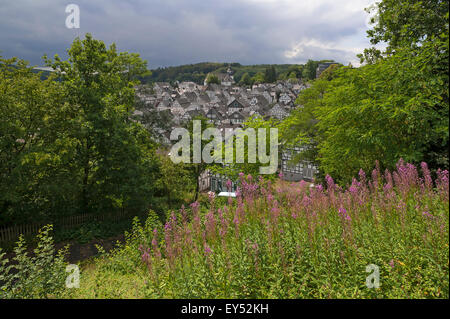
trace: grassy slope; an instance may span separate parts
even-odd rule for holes
[[[449,233],[448,172],[437,181],[434,188],[419,178],[416,169],[406,165],[402,170],[386,177],[383,185],[380,172],[374,174],[381,183],[375,184],[355,181],[348,190],[343,190],[328,181],[328,190],[317,188],[311,189],[304,184],[259,185],[243,178],[243,195],[231,203],[215,202],[173,215],[163,228],[152,215],[142,227],[136,223],[125,244],[86,265],[82,274],[81,288],[70,292],[66,297],[87,298],[328,298],[449,298]],[[366,285],[366,267],[369,263],[379,266],[381,288],[369,290]],[[153,228],[158,232],[154,237]]]

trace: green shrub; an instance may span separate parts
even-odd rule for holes
[[[37,236],[38,243],[34,251],[34,256],[30,256],[23,236],[20,237],[14,250],[14,256],[11,261],[5,257],[0,248],[0,298],[45,298],[58,297],[65,289],[66,269],[65,256],[68,251],[68,246],[56,252],[54,248],[53,240],[49,233],[52,231],[52,225],[47,225],[42,228]]]

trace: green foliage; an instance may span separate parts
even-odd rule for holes
[[[316,70],[318,66],[319,62],[318,61],[308,60],[303,69],[302,74],[302,78],[304,78],[306,80],[311,80],[315,79],[316,75]]]
[[[127,218],[122,220],[116,221],[109,221],[107,220],[99,222],[92,221],[92,222],[82,224],[78,227],[66,229],[67,228],[57,228],[55,225],[54,238],[56,242],[73,241],[79,244],[85,244],[90,242],[94,240],[103,239],[108,239],[115,236],[122,235],[124,231],[130,229],[131,225],[131,218]]]
[[[65,97],[70,103],[72,113],[66,133],[76,147],[75,163],[77,163],[81,173],[77,178],[79,182],[81,207],[83,211],[102,210],[128,207],[139,203],[139,199],[146,193],[150,195],[150,181],[145,178],[154,164],[150,166],[152,147],[148,134],[140,124],[128,120],[133,109],[135,94],[132,79],[143,72],[145,64],[136,55],[118,54],[114,44],[107,49],[104,43],[93,39],[88,33],[85,40],[76,39],[68,51],[69,61],[62,61],[57,55],[54,62],[47,61],[53,68],[61,71],[60,75],[63,81]]]
[[[239,82],[240,86],[241,85],[247,86],[252,85],[252,80],[249,74],[249,73],[246,72],[242,77]]]
[[[44,220],[48,221],[58,215],[92,212],[102,213],[122,209],[138,210],[146,209],[154,191],[153,181],[157,178],[158,168],[154,153],[156,146],[147,130],[141,124],[130,120],[135,104],[135,89],[137,77],[146,73],[146,62],[141,60],[138,55],[125,52],[118,53],[114,44],[107,48],[104,43],[87,34],[85,40],[75,39],[68,52],[69,58],[66,62],[55,56],[53,61],[46,58],[46,63],[57,71],[42,81],[40,75],[33,72],[25,62],[14,59],[0,61],[0,163],[0,223],[7,224]]]
[[[367,171],[378,159],[383,167],[392,169],[400,158],[416,163],[427,160],[434,169],[438,167],[448,167],[448,158],[446,154],[448,147],[448,74],[438,74],[434,69],[443,67],[441,59],[429,53],[439,48],[445,49],[445,41],[422,46],[420,54],[413,57],[409,51],[400,51],[395,55],[373,64],[354,69],[344,67],[335,72],[332,79],[324,77],[316,81],[312,87],[302,92],[297,101],[303,108],[294,112],[284,125],[285,138],[292,143],[300,142],[317,149],[310,157],[317,156],[322,172],[335,176],[340,181],[348,182],[361,168]]]
[[[226,163],[226,165],[219,165],[211,166],[210,169],[214,172],[226,176],[231,180],[236,181],[240,173],[249,174],[253,176],[260,176],[265,179],[275,179],[275,173],[271,174],[260,174],[260,168],[269,166],[269,163],[262,163],[262,162],[257,149],[255,151],[255,163],[250,162],[249,151],[254,152],[248,147],[249,143],[249,139],[247,135],[244,135],[243,140],[244,145],[243,154],[243,163],[237,160],[236,152],[238,148],[237,137],[233,135],[233,143],[222,143],[222,158],[224,158],[227,151],[233,153],[232,163]],[[249,129],[255,131],[255,146],[259,147],[260,143],[258,135],[258,129],[265,129],[266,135],[266,145],[265,147],[266,153],[270,153],[270,136],[271,132],[270,129],[276,129],[279,124],[278,120],[272,119],[265,120],[259,117],[250,117],[244,124],[242,129],[245,133]]]
[[[217,75],[213,73],[209,73],[211,74],[208,74],[206,81],[207,84],[216,84],[220,85],[221,84],[219,79]]]
[[[434,56],[428,53],[436,50],[436,44],[430,45],[426,44],[417,56],[413,56],[407,51],[400,51],[395,55],[374,65],[369,65],[356,70],[343,70],[342,77],[331,82],[331,87],[323,98],[323,107],[317,109],[318,125],[323,135],[319,152],[323,169],[329,173],[348,178],[360,168],[367,169],[378,159],[383,167],[393,168],[399,158],[416,163],[427,160],[433,168],[448,167],[448,155],[445,159],[448,148],[448,74],[436,74],[433,68],[438,67],[434,61]],[[438,156],[433,156],[431,152],[436,152]]]
[[[380,2],[379,22],[369,34],[372,42],[387,41],[390,46],[387,52],[381,53],[372,47],[359,56],[367,63],[359,68],[332,66],[321,74],[320,78],[314,81],[311,87],[301,92],[296,102],[302,106],[281,124],[281,134],[285,143],[293,145],[302,144],[309,150],[300,156],[316,162],[322,175],[329,174],[341,182],[350,182],[360,169],[368,170],[378,160],[383,168],[393,169],[400,158],[414,163],[427,162],[433,170],[440,168],[448,168],[448,117],[449,111],[448,96],[448,7],[441,2],[421,1],[387,1]],[[313,69],[313,61],[308,61],[303,71],[305,77],[309,77]],[[432,22],[428,17],[434,17]]]
[[[337,64],[333,64],[331,65],[321,73],[319,77],[320,79],[324,79],[329,81],[336,77],[335,70],[339,68],[342,65]]]
[[[177,81],[193,81],[199,84],[203,84],[203,82],[207,74],[216,70],[221,67],[226,67],[226,64],[222,63],[200,63],[198,64],[194,64],[172,67],[162,68],[158,68],[151,71],[151,76],[148,75],[141,78],[141,81],[145,83],[154,82],[169,82],[173,83]]]
[[[272,67],[268,68],[265,70],[264,79],[266,83],[271,83],[276,82],[277,78],[277,76],[276,71],[274,66],[270,66]]]
[[[301,77],[305,80],[307,81],[310,80],[314,80],[316,77],[316,72],[317,68],[320,63],[331,62],[335,62],[332,60],[324,60],[316,61],[309,59],[302,69],[302,73]]]
[[[291,72],[290,74],[289,72],[288,79],[291,83],[296,83],[297,81],[297,76],[295,72]]]
[[[419,48],[425,43],[441,37],[449,32],[449,14],[448,12],[449,4],[448,0],[441,1],[429,0],[404,0],[400,1],[390,0],[383,0],[376,5],[365,9],[369,12],[377,12],[372,19],[373,28],[367,31],[368,36],[372,44],[376,44],[384,42],[388,44],[384,53],[374,47],[365,49],[363,53],[358,55],[362,62],[373,63],[382,58],[394,54],[399,48],[405,48],[414,50]]]
[[[40,75],[33,72],[26,62],[14,58],[9,60],[0,59],[0,126],[0,223],[17,222],[23,222],[32,216],[37,221],[56,205],[64,213],[72,210],[71,203],[71,195],[74,191],[73,184],[66,182],[72,177],[66,170],[71,167],[70,160],[73,155],[72,145],[70,140],[58,137],[57,132],[66,125],[64,116],[68,109],[64,103],[61,86],[53,75],[42,81]]]
[[[282,79],[281,75],[294,71],[297,75],[298,78],[301,78],[301,73],[302,65],[281,64],[271,65],[242,65],[238,63],[205,63],[192,64],[172,67],[160,68],[151,70],[151,75],[142,77],[140,79],[143,83],[158,82],[169,82],[173,84],[177,81],[192,81],[199,84],[202,84],[209,73],[225,73],[230,66],[234,73],[233,75],[236,82],[239,83],[247,72],[252,79],[257,73],[261,73],[264,75],[266,69],[273,67],[280,76],[277,78]],[[265,81],[261,81],[262,84]]]
[[[189,132],[190,141],[191,141],[189,150],[190,158],[189,164],[186,164],[186,168],[190,173],[190,177],[195,183],[195,188],[193,201],[196,201],[198,197],[200,189],[200,184],[199,178],[202,173],[212,164],[210,163],[206,163],[202,159],[199,164],[194,161],[194,145],[193,141],[196,139],[201,141],[200,144],[200,149],[203,153],[205,146],[213,142],[213,136],[208,139],[203,139],[203,131],[209,128],[214,126],[210,123],[209,123],[208,119],[202,116],[198,116],[191,119],[187,124],[186,122],[186,127]],[[200,135],[196,134],[198,133],[194,131],[194,121],[200,121],[201,129]],[[212,155],[214,157],[213,150],[212,150]]]
[[[251,78],[251,80],[254,84],[258,84],[266,82],[265,81],[265,74],[261,72],[258,72],[256,75]]]
[[[434,37],[438,37],[442,34],[448,32],[449,24],[449,17],[448,12],[449,8],[449,4],[448,0],[403,0],[399,1],[393,0],[384,0],[378,3],[377,7],[373,8],[377,13],[373,19],[374,27],[367,32],[372,44],[376,44],[381,42],[385,42],[389,44],[387,51],[390,52],[402,47],[413,48],[426,42]]]
[[[286,148],[294,147],[300,145],[306,150],[293,156],[291,164],[301,161],[308,161],[319,167],[318,154],[318,143],[320,139],[317,124],[318,121],[314,111],[321,106],[322,101],[322,97],[328,84],[327,80],[315,81],[313,86],[302,91],[296,101],[299,106],[291,112],[289,116],[278,124],[280,137],[280,141]],[[321,179],[320,176],[316,176],[316,179]],[[322,169],[319,174],[323,174]]]
[[[183,201],[185,192],[192,193],[195,189],[196,185],[195,180],[192,175],[192,167],[183,163],[174,164],[169,156],[159,155],[160,176],[157,181],[157,193],[166,198],[167,204],[167,208],[174,206],[180,206]]]
[[[0,251],[0,298],[50,298],[59,296],[65,291],[66,269],[66,264],[64,260],[68,250],[68,246],[56,253],[54,249],[53,240],[50,234],[53,226],[49,225],[42,228],[37,236],[38,244],[34,251],[33,257],[28,255],[26,243],[21,235],[14,252],[14,256],[11,262],[3,257],[5,254]]]

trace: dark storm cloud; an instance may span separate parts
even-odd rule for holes
[[[40,57],[44,54],[65,56],[65,51],[76,36],[82,37],[87,32],[109,44],[114,41],[120,50],[140,53],[152,67],[211,61],[230,61],[244,64],[267,63],[301,63],[309,59],[334,59],[343,63],[354,62],[356,54],[369,45],[365,35],[365,13],[362,9],[369,4],[370,0],[351,0],[345,1],[323,0],[308,1],[294,0],[246,0],[242,1],[182,0],[123,1],[103,0],[75,0],[81,11],[81,29],[67,29],[65,25],[67,1],[45,0],[17,0],[0,3],[0,54],[6,57],[17,56],[28,60],[33,64],[42,64]]]

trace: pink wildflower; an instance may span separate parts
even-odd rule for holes
[[[347,214],[347,212],[345,208],[340,208],[339,211],[339,215],[343,218],[348,221],[351,221],[351,217]]]
[[[393,270],[393,267],[394,269],[395,264],[393,259],[391,259],[389,263],[389,264]]]
[[[212,252],[212,250],[209,246],[209,245],[205,243],[204,246],[204,250],[205,256],[209,256]]]
[[[232,183],[230,179],[228,179],[226,183],[227,190],[230,192],[232,188]]]

